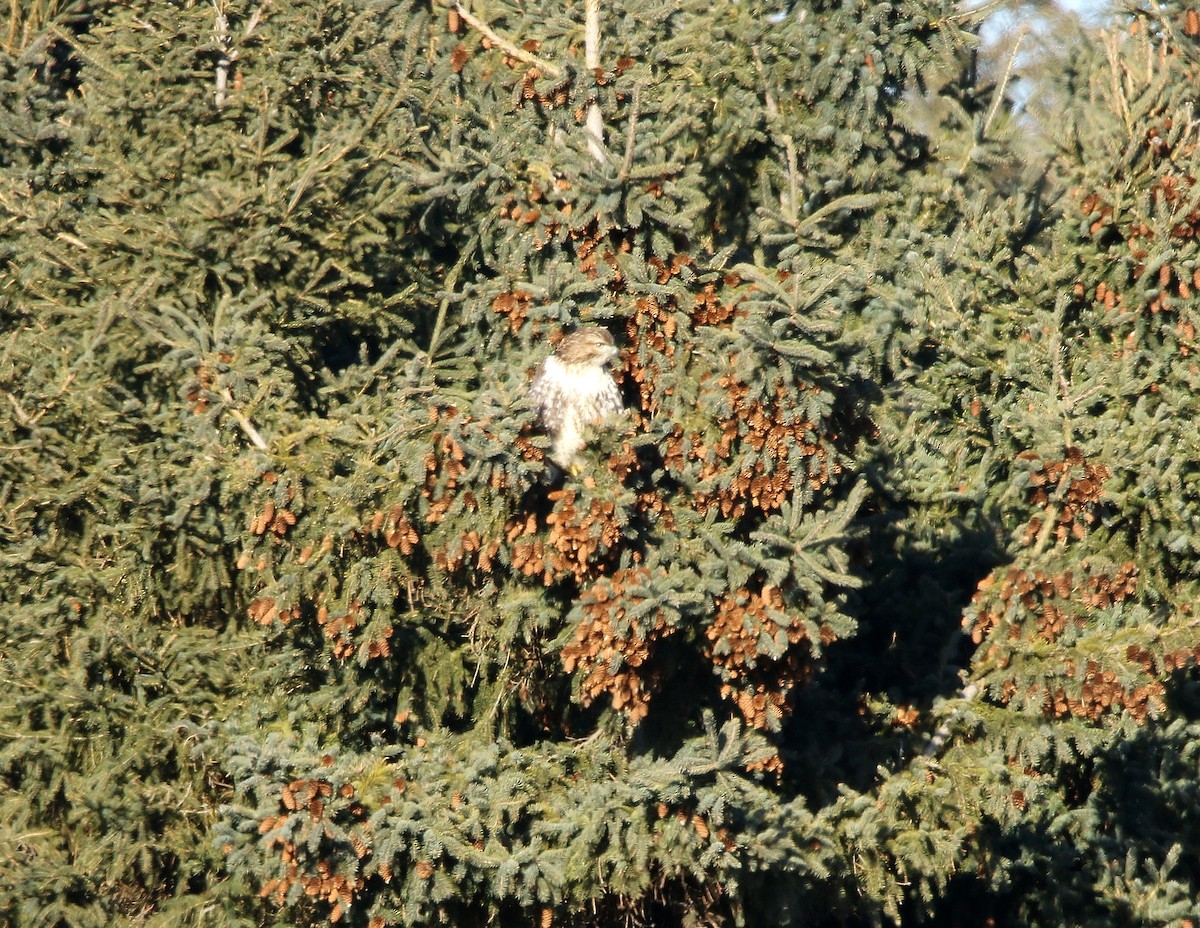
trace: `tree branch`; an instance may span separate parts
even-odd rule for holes
[[[264,0],[248,21],[243,34],[243,38],[248,38],[255,30],[259,24],[264,13],[274,0]]]
[[[237,55],[236,51],[230,52],[230,39],[228,19],[225,13],[220,0],[214,0],[214,6],[216,13],[214,28],[217,43],[220,50],[220,56],[217,62],[215,80],[215,103],[218,108],[222,107],[225,102],[229,71]]]
[[[585,13],[585,62],[587,67],[593,74],[601,67],[600,48],[600,31],[599,0],[586,0]],[[586,125],[589,153],[601,164],[605,163],[604,130],[603,117],[598,103],[594,99],[587,112]]]
[[[623,182],[627,180],[633,166],[636,131],[640,113],[640,102],[642,86],[639,82],[634,87],[632,101],[628,118],[625,151],[618,178]]]
[[[536,66],[544,72],[547,76],[556,78],[562,75],[561,69],[549,62],[521,48],[512,42],[503,38],[497,33],[485,22],[465,10],[461,3],[456,3],[455,8],[461,18],[507,54],[514,58]]]
[[[271,450],[262,435],[244,413],[235,405],[231,389],[225,388],[222,395],[226,401],[228,411],[253,445],[260,450],[266,452]]]

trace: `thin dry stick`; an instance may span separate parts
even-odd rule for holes
[[[585,15],[585,64],[593,73],[600,68],[600,27],[599,0],[586,0]],[[603,136],[604,128],[602,114],[598,103],[594,99],[588,110],[586,121],[589,153],[602,165],[606,159]]]
[[[5,391],[5,394],[13,407],[19,424],[28,429],[33,429],[41,417],[41,413],[36,417],[30,416],[24,409],[17,398],[11,392]]]
[[[269,452],[270,448],[261,434],[245,414],[239,410],[233,400],[232,391],[226,387],[223,391],[223,396],[226,401],[228,410],[243,432],[255,447],[264,452]]]
[[[1028,26],[1022,26],[1014,40],[1005,70],[1000,81],[995,88],[992,101],[977,140],[981,143],[985,141],[991,125],[1000,108],[1017,59],[1020,47],[1029,30]],[[959,170],[960,175],[965,173],[978,146],[973,145],[968,147]]]
[[[521,48],[512,42],[503,38],[486,23],[470,13],[460,4],[456,4],[455,8],[462,19],[510,56],[519,60],[535,66],[542,70],[545,75],[555,78],[562,76],[561,69],[549,62]]]
[[[1023,25],[1014,40],[1012,49],[1002,78],[995,90],[992,103],[987,114],[981,134],[981,140],[986,139],[987,134],[1001,104],[1019,53],[1020,47],[1028,33],[1030,27]]]
[[[243,37],[248,38],[252,34],[259,24],[263,15],[272,2],[272,0],[264,0],[250,18],[244,30]]]

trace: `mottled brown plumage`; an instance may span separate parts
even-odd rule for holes
[[[617,385],[606,365],[617,353],[611,334],[604,328],[587,327],[564,337],[554,353],[543,362],[530,386],[530,401],[540,423],[552,439],[550,458],[563,469],[570,469],[585,444],[583,433],[586,427],[598,424],[623,408]]]

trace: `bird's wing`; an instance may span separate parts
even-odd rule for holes
[[[554,377],[547,371],[551,359],[546,359],[540,366],[531,384],[529,391],[529,400],[534,413],[538,419],[544,424],[547,413],[554,404],[559,388]]]
[[[598,398],[601,415],[605,416],[614,415],[622,411],[624,407],[621,395],[616,381],[610,376],[604,379],[606,380]]]

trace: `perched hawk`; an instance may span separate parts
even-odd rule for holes
[[[531,385],[530,401],[540,423],[552,439],[551,460],[565,470],[570,470],[576,456],[585,444],[583,435],[585,428],[621,411],[623,407],[617,385],[606,365],[617,353],[611,334],[603,327],[586,327],[564,337],[553,354],[542,363]]]

